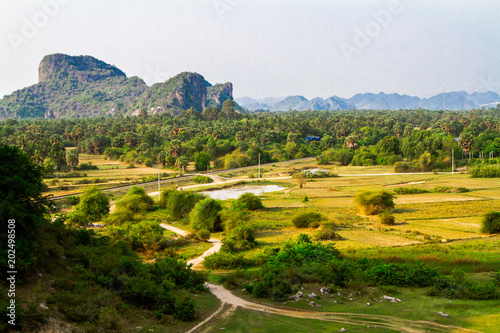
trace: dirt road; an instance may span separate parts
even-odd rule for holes
[[[343,313],[321,312],[317,310],[293,310],[277,306],[271,306],[243,299],[233,294],[221,285],[216,285],[207,283],[210,292],[216,296],[222,303],[220,308],[213,314],[188,332],[194,332],[198,331],[213,319],[220,316],[227,317],[231,315],[237,307],[250,310],[271,314],[300,318],[328,321],[350,325],[357,325],[365,327],[373,327],[402,332],[428,332],[429,330],[437,332],[479,332],[454,326],[449,326],[427,321],[415,321],[389,316],[354,313]],[[212,247],[200,256],[187,262],[192,264],[198,269],[205,257],[220,250],[221,244],[220,240],[211,238],[208,242],[212,243]],[[172,226],[167,224],[161,224],[162,227],[182,235],[188,235],[187,231]],[[210,328],[205,328],[203,332],[210,331]],[[224,307],[225,304],[230,305],[230,307]]]

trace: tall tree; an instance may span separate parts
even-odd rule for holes
[[[67,163],[72,169],[72,171],[74,171],[74,167],[78,166],[79,162],[79,154],[77,149],[72,149],[67,151],[66,156]]]
[[[15,147],[0,144],[0,221],[2,228],[1,232],[5,235],[11,234],[11,230],[15,230],[16,267],[18,271],[25,271],[34,263],[33,254],[35,246],[37,231],[42,224],[46,223],[47,201],[42,195],[44,185],[42,180],[43,174],[43,168],[32,163],[27,155]],[[0,256],[5,259],[0,261],[0,267],[4,273],[7,269],[7,249],[7,242],[2,241],[3,245],[0,249]]]

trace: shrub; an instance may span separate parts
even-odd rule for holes
[[[180,302],[175,303],[174,317],[177,319],[184,321],[191,321],[195,319],[195,304],[193,300],[187,297],[185,299]]]
[[[68,196],[70,197],[66,197],[64,201],[68,204],[73,206],[78,204],[80,202],[80,198],[76,196]]]
[[[252,248],[256,245],[254,233],[254,229],[249,226],[239,226],[232,230],[229,236],[223,241],[223,245],[221,249],[223,251],[232,253],[245,250]]]
[[[218,231],[222,231],[222,223],[220,215],[222,208],[221,204],[216,200],[209,198],[205,198],[205,199],[198,201],[191,212],[189,216],[192,227],[197,230],[203,229],[207,229],[212,232]]]
[[[416,194],[429,193],[429,190],[424,189],[420,188],[404,187],[399,188],[394,189],[395,194]]]
[[[200,229],[197,234],[198,236],[201,241],[206,241],[210,239],[211,235],[210,231],[207,229]]]
[[[242,268],[246,267],[251,266],[251,262],[247,259],[244,258],[242,254],[235,254],[228,252],[217,252],[205,258],[203,264],[206,268],[211,269],[229,269]]]
[[[205,198],[203,195],[195,193],[184,191],[179,191],[175,190],[169,196],[168,200],[167,209],[173,218],[178,220],[187,217],[198,201],[199,201]]]
[[[300,228],[317,227],[319,226],[319,221],[323,220],[324,218],[321,214],[312,212],[308,212],[306,213],[299,213],[292,217],[292,222],[296,228]]]
[[[360,207],[360,213],[367,215],[379,215],[382,211],[389,210],[394,208],[393,195],[386,191],[361,190],[357,192],[355,199],[356,204]]]
[[[495,211],[491,211],[491,212],[486,213],[484,217],[483,216],[481,232],[489,234],[496,233],[500,233],[500,212]]]
[[[116,207],[115,211],[108,217],[107,222],[109,224],[118,225],[122,224],[126,222],[130,222],[142,219],[142,215],[148,211],[152,210],[154,202],[152,198],[146,194],[145,190],[141,187],[133,186],[123,198],[116,203]]]
[[[90,221],[86,214],[80,211],[76,210],[74,210],[74,211],[68,214],[66,221],[69,224],[73,226],[86,226]]]
[[[226,208],[222,211],[221,216],[223,223],[225,232],[229,232],[235,228],[239,225],[243,225],[248,222],[249,218],[249,213],[246,205],[242,203],[234,200],[230,208]]]
[[[335,225],[331,223],[326,223],[328,224],[323,224],[319,230],[315,233],[314,238],[316,240],[320,241],[337,240],[342,238],[337,234],[334,231],[336,227]]]
[[[81,195],[80,202],[75,208],[78,211],[86,215],[90,221],[96,221],[100,219],[109,213],[109,199],[96,187],[90,187]]]
[[[246,205],[247,209],[251,210],[251,211],[260,209],[264,208],[264,207],[260,198],[260,197],[257,196],[251,193],[245,193],[239,197],[236,201],[237,203],[241,203],[245,205]]]
[[[168,208],[168,204],[171,196],[176,192],[176,190],[172,188],[170,188],[162,191],[160,195],[160,201],[159,203],[161,208]]]
[[[479,165],[470,167],[467,172],[471,175],[472,178],[499,178],[500,176],[500,165],[491,165],[486,164],[482,165]]]
[[[422,153],[420,157],[419,158],[419,165],[421,170],[424,171],[428,171],[432,170],[434,166],[434,162],[430,153],[426,151],[427,152]]]
[[[138,251],[144,250],[145,247],[158,247],[159,249],[163,249],[167,247],[168,243],[167,239],[163,235],[165,230],[154,221],[142,221],[132,224],[126,223],[118,227],[109,227],[109,234],[112,240],[117,241],[123,241],[130,245],[133,250]]]
[[[379,216],[380,222],[381,224],[386,225],[394,225],[395,223],[395,217],[388,212],[387,211],[383,211]]]
[[[91,162],[87,162],[89,163],[82,163],[77,167],[73,168],[76,170],[97,170],[99,169],[98,166],[94,165],[93,166]]]
[[[213,179],[207,176],[202,175],[198,175],[193,178],[193,181],[199,184],[213,183]]]
[[[413,168],[411,164],[406,162],[396,162],[394,165],[394,172],[399,173],[405,173],[412,172],[413,170]]]

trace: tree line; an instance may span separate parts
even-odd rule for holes
[[[262,163],[312,156],[317,156],[320,163],[336,162],[355,165],[393,164],[403,161],[418,161],[423,154],[429,154],[431,162],[425,168],[445,168],[450,166],[450,158],[452,149],[457,159],[487,158],[500,156],[500,122],[499,109],[460,111],[401,110],[397,111],[319,111],[240,114],[228,103],[224,103],[223,108],[207,108],[201,113],[192,109],[186,110],[177,116],[166,114],[149,115],[145,112],[133,117],[125,117],[18,121],[10,119],[0,122],[0,143],[17,146],[29,155],[34,163],[45,166],[48,171],[67,171],[78,166],[78,153],[99,154],[131,164],[140,164],[148,166],[158,163],[165,167],[185,168],[190,161],[194,161],[198,170],[206,170],[209,165],[216,168],[228,168],[241,167],[257,164],[260,153]],[[320,136],[321,140],[311,142],[304,140],[308,136]],[[76,147],[76,151],[66,151],[66,147]]]

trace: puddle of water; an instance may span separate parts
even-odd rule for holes
[[[242,194],[247,193],[251,193],[258,196],[264,193],[279,191],[283,190],[286,188],[278,185],[264,185],[262,186],[241,186],[218,190],[201,192],[203,194],[213,199],[221,200],[234,199],[239,198]]]

